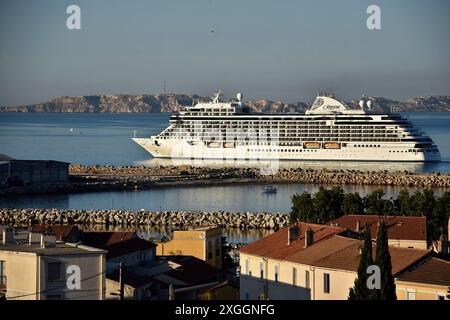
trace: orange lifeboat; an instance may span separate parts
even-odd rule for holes
[[[320,147],[320,143],[318,142],[305,142],[304,144],[304,148],[309,149],[319,149]]]
[[[326,142],[328,143],[324,143],[324,148],[327,149],[339,149],[341,148],[341,144],[336,142]]]

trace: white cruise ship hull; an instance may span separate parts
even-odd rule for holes
[[[316,148],[305,148],[302,146],[286,146],[266,145],[262,146],[254,145],[234,145],[221,143],[217,143],[213,146],[208,146],[202,141],[194,142],[185,140],[173,139],[167,139],[163,140],[152,137],[153,138],[133,138],[134,141],[156,158],[189,159],[199,159],[203,160],[214,159],[237,160],[301,160],[324,161],[393,161],[416,162],[433,162],[440,161],[440,152],[414,151],[414,144],[409,145],[404,143],[382,143],[378,142],[374,143],[367,142],[365,146],[347,142],[347,146],[336,149],[330,149],[324,148],[322,144]]]

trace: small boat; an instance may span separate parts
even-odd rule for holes
[[[263,193],[277,193],[277,187],[273,185],[268,185],[270,186],[266,186],[264,189]]]

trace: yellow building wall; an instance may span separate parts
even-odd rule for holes
[[[398,300],[408,300],[408,292],[412,292],[415,300],[438,300],[438,295],[442,296],[446,299],[448,287],[446,286],[440,286],[436,285],[415,283],[398,280],[396,282],[396,292]]]
[[[25,300],[38,300],[40,295],[36,294],[39,290],[39,282],[37,278],[38,272],[37,270],[38,266],[38,260],[36,255],[32,254],[11,252],[9,251],[0,251],[0,260],[5,261],[6,263],[7,290],[6,295],[6,299]]]
[[[412,248],[426,250],[428,249],[427,243],[426,241],[414,240],[405,240],[389,239],[388,242],[389,246],[399,247],[406,248]]]
[[[352,287],[357,276],[356,272],[319,268],[287,261],[271,259],[264,259],[261,257],[240,253],[240,265],[241,275],[248,276],[250,275],[256,279],[260,279],[260,263],[263,263],[264,275],[264,279],[267,279],[272,285],[275,281],[275,266],[278,266],[278,282],[281,284],[279,288],[271,286],[271,292],[269,292],[269,299],[273,293],[273,296],[282,296],[281,292],[276,292],[290,287],[281,286],[282,283],[293,287],[310,288],[310,299],[314,300],[347,300],[350,288]],[[330,293],[324,293],[324,273],[330,274]],[[259,292],[252,292],[251,296],[257,296],[263,293],[262,286],[255,286],[251,288],[241,288],[241,290],[251,290]],[[309,286],[306,282],[306,271],[309,271]],[[297,274],[295,285],[293,274],[295,267]],[[247,273],[247,259],[249,268]],[[304,297],[304,292],[301,296]]]
[[[33,253],[5,251],[0,251],[0,260],[6,261],[6,268],[7,286],[6,299],[29,300],[39,300],[46,299],[46,290],[53,288],[59,288],[51,293],[61,294],[63,299],[100,300],[104,299],[105,277],[103,273],[104,267],[104,255],[100,254],[94,255],[67,255],[39,256]],[[81,290],[71,290],[67,288],[66,283],[67,279],[66,270],[69,265],[76,265],[81,268]],[[46,264],[53,261],[62,262],[62,281],[47,282],[46,275]]]
[[[217,268],[221,268],[222,256],[222,244],[221,242],[222,232],[220,228],[214,228],[209,230],[202,230],[174,231],[173,239],[167,242],[157,243],[156,254],[161,256],[164,255],[187,255],[196,257],[208,263]]]
[[[337,270],[321,268],[316,267],[314,270],[314,294],[313,299],[318,300],[348,300],[349,290],[354,286],[354,282],[357,277],[357,273],[351,271]],[[324,287],[324,275],[325,273],[329,274],[330,280],[330,292],[325,294]]]
[[[199,295],[199,299],[202,300],[239,300],[239,289],[230,285],[226,285],[221,287],[220,287],[201,294]]]

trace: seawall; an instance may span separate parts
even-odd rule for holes
[[[231,228],[254,229],[278,229],[288,225],[289,219],[289,215],[282,213],[263,213],[241,212],[240,213],[219,211],[198,212],[176,211],[152,211],[104,210],[77,210],[55,209],[0,209],[0,224],[8,226],[23,226],[35,224],[56,224],[60,223],[67,224],[92,225],[133,226],[156,226],[160,227],[169,226],[181,228],[191,226],[214,225]]]

